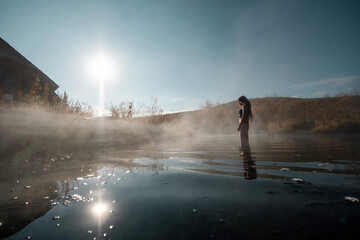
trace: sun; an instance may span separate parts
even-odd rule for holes
[[[118,67],[117,60],[116,62],[115,58],[107,54],[102,50],[101,50],[90,57],[86,60],[85,68],[89,78],[96,82],[99,86],[99,99],[98,116],[103,116],[105,111],[104,103],[105,97],[104,85],[107,85],[111,81],[117,77]]]
[[[99,52],[95,54],[88,58],[86,66],[87,71],[89,76],[97,81],[109,81],[116,77],[117,69],[116,62],[114,58],[107,54],[102,50],[99,51]]]

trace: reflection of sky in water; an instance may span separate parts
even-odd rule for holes
[[[152,149],[151,156],[155,156],[154,152],[160,152],[159,157],[146,157],[146,150],[141,158],[117,158],[116,153],[108,157],[109,161],[84,163],[71,169],[77,171],[71,177],[51,179],[59,184],[45,184],[46,180],[44,175],[29,188],[22,187],[10,194],[17,194],[20,190],[26,194],[36,190],[39,194],[30,201],[28,206],[12,205],[13,209],[28,209],[37,207],[38,198],[49,204],[55,203],[9,239],[23,239],[29,235],[33,239],[128,239],[200,239],[248,238],[248,232],[258,229],[253,237],[273,236],[273,232],[279,230],[287,237],[290,231],[308,236],[317,232],[326,232],[329,236],[337,231],[350,233],[355,231],[353,227],[360,212],[358,203],[346,201],[345,196],[359,197],[359,171],[356,146],[351,150],[345,142],[343,148],[338,146],[333,149],[316,146],[310,148],[308,143],[296,141],[292,150],[288,141],[276,138],[273,146],[269,139],[261,139],[251,146],[251,162],[245,159],[236,147],[224,147],[223,151],[214,153],[210,145],[193,145],[192,149],[188,149],[164,156],[165,149]],[[246,172],[250,168],[255,169],[255,178],[245,178]],[[215,144],[217,149],[229,144],[225,138]],[[6,219],[0,219],[0,231],[7,223]],[[340,224],[340,219],[346,219],[346,224]],[[26,186],[26,179],[19,180]],[[276,151],[283,147],[286,151]],[[51,188],[51,194],[45,190]],[[19,196],[23,201],[27,198]],[[46,200],[43,196],[51,196]],[[68,169],[65,174],[70,174]]]

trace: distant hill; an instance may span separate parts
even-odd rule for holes
[[[317,98],[307,99],[279,97],[258,98],[250,99],[253,111],[254,119],[250,126],[250,133],[299,132],[328,133],[360,133],[360,96],[344,96],[340,97]],[[165,126],[172,127],[179,131],[190,134],[236,134],[238,121],[238,112],[240,108],[237,101],[233,101],[206,109],[188,112],[175,113],[149,117],[142,119],[153,124],[162,124]]]

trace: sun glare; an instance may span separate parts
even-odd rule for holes
[[[103,116],[105,111],[104,102],[104,84],[116,78],[118,66],[114,58],[106,54],[101,50],[96,54],[88,58],[86,62],[86,71],[90,78],[99,83],[99,104],[97,116]]]
[[[108,209],[107,205],[102,203],[99,203],[95,205],[94,206],[92,209],[92,211],[95,215],[100,216],[105,213]]]
[[[100,51],[100,52],[92,56],[88,59],[86,69],[87,67],[87,71],[91,78],[95,79],[97,81],[107,81],[111,80],[116,76],[116,72],[117,72],[115,60],[110,56],[106,54],[102,51]]]

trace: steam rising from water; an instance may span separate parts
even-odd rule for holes
[[[143,144],[162,141],[163,137],[170,136],[162,127],[142,124],[134,121],[125,121],[96,118],[92,119],[76,117],[76,116],[56,114],[38,111],[8,111],[0,110],[0,130],[1,134],[0,145],[0,156],[7,158],[16,158],[20,157],[29,158],[34,155],[40,155],[43,157],[50,157],[55,154],[60,153],[82,152],[87,153],[95,149],[99,151],[109,148],[135,148]]]

